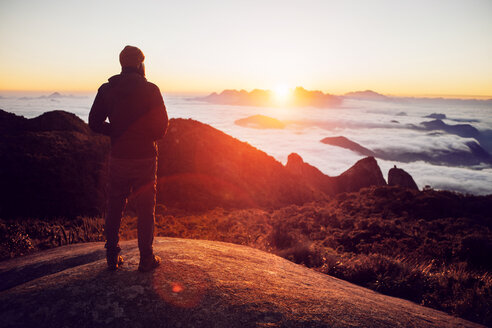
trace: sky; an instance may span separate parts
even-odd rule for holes
[[[144,1],[0,0],[0,90],[65,91],[94,91],[111,76],[120,72],[118,56],[126,44],[137,46],[144,52],[147,78],[158,85],[163,92],[197,92],[204,93],[226,89],[273,89],[279,86],[299,86],[335,94],[370,89],[384,94],[410,96],[435,96],[492,97],[492,0],[429,0],[397,1],[389,0],[329,1],[250,0],[244,1]]]

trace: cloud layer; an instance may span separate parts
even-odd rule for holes
[[[168,97],[164,96],[170,117],[192,118],[211,125],[264,151],[278,160],[286,164],[288,154],[295,152],[302,156],[304,160],[329,175],[338,175],[347,169],[364,156],[346,149],[321,143],[324,137],[343,136],[369,149],[383,151],[393,154],[413,152],[434,157],[445,151],[454,151],[472,155],[468,142],[478,142],[474,138],[461,136],[448,131],[423,128],[421,123],[440,118],[445,125],[468,124],[492,141],[492,120],[492,104],[485,102],[433,100],[428,102],[408,100],[399,102],[391,101],[372,101],[352,99],[345,99],[343,107],[330,109],[308,108],[293,108],[216,105],[187,99],[182,97]],[[419,160],[407,163],[400,162],[397,157],[391,160],[378,160],[384,174],[395,164],[411,174],[420,188],[429,185],[435,188],[482,194],[492,194],[492,170],[490,165],[474,163],[457,166],[437,165]],[[34,117],[45,111],[58,109],[73,112],[86,121],[93,98],[57,98],[58,102],[52,102],[48,97],[21,101],[17,98],[5,97],[0,100],[0,108],[28,117]],[[234,121],[254,115],[265,115],[287,123],[284,129],[257,129],[235,125]],[[434,114],[444,114],[445,117],[425,117]],[[407,115],[398,115],[403,112]]]

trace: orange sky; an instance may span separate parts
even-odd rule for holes
[[[487,0],[461,0],[400,2],[387,0],[365,1],[269,1],[199,2],[185,1],[171,4],[153,1],[86,1],[80,2],[50,0],[41,2],[0,2],[0,90],[85,91],[93,91],[110,76],[119,72],[118,53],[127,44],[139,46],[145,53],[148,79],[158,84],[163,92],[209,92],[227,89],[273,89],[280,85],[305,87],[335,94],[342,94],[350,91],[371,89],[384,94],[431,96],[492,96],[492,18],[492,2]]]

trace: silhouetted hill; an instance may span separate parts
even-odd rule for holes
[[[227,243],[171,238],[156,238],[153,250],[165,260],[153,273],[142,274],[137,271],[138,251],[136,240],[122,243],[126,263],[116,272],[107,272],[105,263],[103,243],[91,243],[82,245],[62,247],[36,257],[28,257],[1,263],[0,276],[2,283],[11,282],[14,286],[0,294],[0,315],[3,327],[139,327],[299,327],[478,327],[478,325],[405,300],[389,297],[295,264],[277,256],[247,247]],[[12,275],[14,270],[20,270],[24,276]]]
[[[431,118],[439,120],[447,119],[453,121],[457,122],[461,122],[476,123],[481,121],[479,119],[467,118],[449,118],[445,115],[447,114],[439,113],[434,113],[424,116],[424,118]]]
[[[337,182],[337,193],[344,192],[350,192],[357,191],[367,186],[383,186],[387,184],[378,165],[374,157],[368,157],[358,161],[348,170],[344,172],[336,178]]]
[[[218,206],[225,207],[277,207],[289,204],[301,204],[308,201],[325,197],[322,193],[309,187],[301,180],[290,174],[281,163],[265,153],[210,126],[190,119],[172,119],[167,135],[159,143],[159,186],[158,201],[167,205],[187,209],[211,209]]]
[[[105,204],[106,168],[109,151],[109,138],[94,134],[90,131],[85,123],[73,114],[60,111],[49,112],[32,119],[27,119],[2,111],[0,115],[0,131],[3,141],[0,145],[2,156],[2,167],[1,176],[4,186],[0,192],[0,216],[7,217],[74,217],[78,215],[96,215],[104,212]],[[191,210],[207,210],[219,206],[227,208],[244,208],[251,207],[276,208],[291,204],[298,204],[327,198],[327,193],[308,184],[302,176],[294,174],[271,156],[212,127],[193,120],[171,119],[167,136],[159,141],[158,201],[168,206]],[[346,187],[338,182],[331,193],[348,190],[355,191],[362,187],[371,186],[362,180],[357,183],[348,178]]]
[[[472,138],[476,138],[481,134],[476,128],[469,124],[462,124],[450,125],[445,123],[440,119],[436,119],[434,120],[420,123],[424,129],[429,130],[442,130],[447,132],[451,134],[455,134],[462,137]]]
[[[77,132],[83,134],[92,134],[87,124],[74,114],[59,110],[55,111],[46,112],[34,118],[29,119],[7,112],[0,110],[0,132],[4,135],[18,135],[27,132],[45,132],[62,131]]]
[[[374,149],[375,157],[390,161],[397,161],[407,163],[418,161],[425,161],[436,165],[459,166],[463,166],[478,165],[482,163],[490,164],[492,163],[490,155],[475,141],[465,142],[464,146],[468,147],[469,151],[462,149],[439,149],[432,152],[419,152],[394,149],[388,150],[378,149]]]
[[[328,137],[321,140],[322,143],[328,144],[351,150],[363,156],[371,156],[385,160],[402,162],[406,163],[418,161],[423,161],[438,165],[460,166],[467,165],[477,165],[483,163],[492,164],[492,157],[478,142],[474,141],[465,142],[463,146],[468,147],[469,152],[460,147],[453,149],[440,149],[430,152],[423,150],[422,152],[414,151],[408,151],[404,149],[369,149],[343,136],[336,137]],[[465,124],[463,129],[451,130],[457,133],[468,134],[472,133],[474,128]],[[439,126],[448,126],[440,120],[435,120],[442,122],[437,124],[426,125],[425,129],[430,130],[439,129]],[[485,142],[486,138],[477,130],[477,138]],[[417,128],[422,130],[422,127]]]
[[[417,104],[436,104],[441,107],[450,106],[474,106],[486,108],[487,107],[489,108],[492,103],[492,99],[475,99],[471,98],[463,99],[455,98],[433,97],[394,97],[392,98],[401,102]]]
[[[438,120],[446,119],[446,115],[441,113],[434,113],[424,116],[426,118],[432,118]]]
[[[46,97],[49,98],[60,98],[64,97],[63,95],[58,92],[55,92]]]
[[[26,216],[32,217],[57,216],[98,215],[104,207],[106,160],[110,145],[108,139],[90,132],[87,124],[73,114],[61,111],[48,112],[32,119],[27,119],[0,110],[0,147],[1,161],[0,180],[2,184],[0,191],[0,216],[5,218],[9,217]]]
[[[62,94],[58,92],[54,92],[48,95],[34,96],[35,97],[30,96],[26,96],[18,98],[18,100],[23,100],[42,99],[47,99],[53,101],[57,101],[58,99],[65,98],[73,98],[71,99],[78,98],[85,98],[85,96],[78,96],[70,94]]]
[[[269,104],[273,96],[270,90],[266,90],[255,89],[248,93],[246,90],[224,90],[219,94],[214,92],[209,95],[205,97],[200,97],[194,99],[204,101],[216,104],[239,105],[264,106]]]
[[[302,107],[309,106],[321,108],[325,108],[334,107],[338,106],[342,104],[342,98],[330,94],[326,94],[322,92],[317,90],[313,91],[307,90],[301,87],[296,87],[293,93],[293,99],[291,100],[295,106]]]
[[[336,187],[333,182],[333,178],[330,177],[321,172],[320,170],[313,166],[309,164],[304,162],[300,155],[292,153],[288,156],[288,160],[286,165],[286,169],[294,175],[302,179],[307,183],[314,189],[320,190],[328,195],[332,195],[335,193]]]
[[[412,176],[402,169],[396,167],[396,164],[394,167],[389,170],[388,177],[388,185],[391,186],[399,186],[404,187],[415,190],[419,190],[418,187],[412,177]]]
[[[359,91],[349,92],[343,95],[344,97],[348,98],[352,98],[366,100],[387,100],[392,99],[384,95],[378,93],[371,90],[367,90],[363,91]]]
[[[353,151],[364,156],[375,156],[374,152],[347,138],[343,136],[339,136],[335,137],[327,137],[321,140],[322,143],[328,144],[348,149]]]
[[[479,143],[478,146],[483,148],[488,153],[492,152],[492,130],[479,130],[470,124],[447,124],[440,119],[435,119],[435,120],[423,122],[417,126],[413,125],[409,125],[410,128],[412,128],[430,131],[440,130],[466,138],[473,138]],[[460,121],[459,119],[454,121]],[[477,146],[472,146],[475,148]]]
[[[268,90],[255,89],[250,92],[243,90],[225,90],[218,94],[215,92],[205,97],[193,98],[196,100],[204,101],[216,104],[238,105],[263,107],[266,106],[277,106],[278,104],[272,91]],[[296,87],[292,93],[289,100],[282,106],[295,106],[300,107],[311,106],[321,108],[326,108],[338,106],[342,103],[342,99],[336,96],[324,93],[320,91],[310,91],[300,87]]]
[[[246,118],[236,120],[234,123],[237,125],[245,127],[261,129],[282,129],[285,127],[285,123],[279,120],[263,115],[254,115]]]

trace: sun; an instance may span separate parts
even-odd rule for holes
[[[273,88],[274,99],[276,103],[281,104],[287,103],[289,99],[291,94],[291,91],[287,85],[278,85]]]

